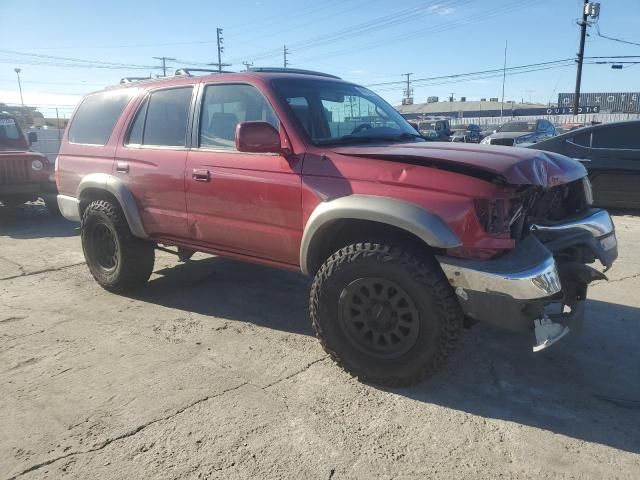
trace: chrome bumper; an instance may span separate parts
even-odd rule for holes
[[[560,278],[552,252],[548,249],[532,233],[511,252],[499,259],[486,261],[463,260],[446,257],[438,257],[441,266],[450,283],[463,300],[466,289],[476,292],[497,294],[520,300],[542,299],[559,293],[562,289]],[[532,232],[545,232],[563,234],[574,232],[588,232],[604,254],[597,258],[606,258],[609,266],[617,256],[617,244],[614,225],[607,211],[593,209],[586,216],[551,225],[535,225],[531,227]]]
[[[57,197],[57,200],[59,208],[63,217],[70,221],[79,222],[81,221],[80,215],[79,202],[77,198],[59,194]]]

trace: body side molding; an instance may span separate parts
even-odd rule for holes
[[[104,173],[93,173],[85,176],[81,181],[77,190],[77,199],[82,200],[82,192],[88,189],[94,189],[103,190],[113,194],[118,201],[122,209],[130,229],[134,236],[141,238],[149,238],[145,230],[134,198],[130,191],[120,179],[111,175]]]
[[[344,219],[365,220],[386,224],[406,231],[416,236],[430,246],[438,248],[453,248],[462,244],[459,238],[439,216],[428,211],[413,203],[390,198],[355,194],[320,203],[315,209],[310,216],[304,229],[300,252],[300,265],[302,272],[306,274],[310,273],[309,257],[313,250],[313,241],[318,239],[318,235],[335,221]]]

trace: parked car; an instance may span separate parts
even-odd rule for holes
[[[481,143],[485,144],[509,146],[526,146],[552,137],[556,135],[555,126],[550,122],[544,119],[540,119],[535,121],[514,121],[506,123],[497,129],[496,133],[490,135],[484,138]]]
[[[30,131],[28,136],[25,136],[16,118],[5,112],[0,112],[0,201],[5,208],[13,209],[26,202],[42,198],[51,214],[59,214],[56,197],[57,193],[53,176],[53,167],[44,155],[30,150],[30,144],[37,141],[37,134]]]
[[[581,128],[585,126],[583,123],[563,123],[565,124],[560,124],[555,126],[557,135],[560,135],[576,129]]]
[[[449,141],[453,142],[474,143],[479,143],[481,140],[481,131],[479,126],[474,124],[468,124],[470,125],[465,125],[453,127],[452,135],[449,137]]]
[[[86,96],[78,106],[63,139],[57,163],[58,200],[65,218],[81,222],[81,239],[88,268],[98,283],[111,292],[125,292],[146,283],[153,269],[156,246],[174,246],[182,260],[199,251],[301,272],[313,276],[310,298],[310,319],[323,347],[344,369],[365,380],[386,385],[410,385],[438,370],[455,345],[466,317],[535,335],[535,350],[546,348],[567,334],[569,324],[582,321],[587,283],[604,276],[588,265],[598,259],[608,269],[618,254],[614,228],[607,211],[590,209],[585,167],[565,156],[528,150],[426,142],[390,105],[368,89],[322,73],[265,68],[252,71],[195,77],[181,76],[125,84]],[[368,114],[359,124],[345,114],[354,103]],[[546,305],[556,305],[558,313],[545,313]]]
[[[438,120],[424,120],[419,122],[419,132],[424,136],[432,140],[439,141],[448,141],[452,132],[449,119],[440,119]]]
[[[531,146],[534,149],[560,153],[574,158],[582,162],[588,170],[590,180],[593,186],[594,203],[601,206],[640,208],[640,120],[602,124],[581,128]]]

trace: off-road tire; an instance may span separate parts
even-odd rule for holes
[[[90,203],[85,210],[82,219],[81,239],[85,258],[90,271],[94,278],[102,287],[111,292],[120,293],[132,290],[146,283],[152,273],[155,257],[155,251],[153,243],[134,237],[129,228],[125,217],[120,207],[106,200],[97,200]],[[113,236],[115,247],[112,257],[115,264],[110,268],[106,268],[100,259],[102,255],[99,251],[99,242],[96,238],[98,232]]]
[[[310,314],[314,330],[324,349],[341,367],[361,380],[381,385],[395,387],[406,387],[423,381],[443,366],[447,357],[454,349],[460,334],[464,317],[453,290],[435,260],[414,246],[399,247],[387,242],[374,243],[355,243],[338,250],[324,262],[315,276],[310,292]],[[350,338],[341,316],[339,302],[343,301],[345,288],[363,278],[374,277],[391,280],[405,291],[415,303],[418,316],[419,329],[415,343],[407,352],[396,358],[377,358],[362,351]]]
[[[57,200],[57,195],[45,195],[42,199],[48,211],[51,216],[57,217],[61,216],[61,212],[58,205]]]

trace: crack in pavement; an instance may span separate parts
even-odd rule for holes
[[[20,268],[23,273],[19,275],[10,276],[8,277],[0,278],[0,281],[9,280],[40,274],[45,273],[59,271],[81,265],[85,265],[87,262],[81,262],[62,266],[53,268],[49,268],[27,273],[25,272],[23,267],[17,264],[16,265]]]
[[[292,378],[306,371],[314,365],[330,357],[326,355],[309,363],[301,369],[281,379],[275,381],[263,387],[245,380],[240,384],[213,395],[209,395],[180,408],[169,415],[152,420],[113,438],[107,439],[96,446],[87,450],[70,452],[64,455],[53,458],[36,464],[8,478],[7,480],[14,480],[26,474],[73,456],[92,453],[102,450],[111,444],[117,441],[134,436],[151,425],[168,420],[177,416],[189,409],[202,403],[216,398],[246,386],[254,387],[269,393],[266,389]],[[285,405],[288,411],[288,406],[284,400],[280,399]]]
[[[14,480],[26,474],[52,464],[58,461],[74,456],[91,453],[102,450],[111,444],[117,441],[134,436],[148,427],[159,422],[165,421],[170,419],[199,404],[221,396],[232,391],[237,390],[245,386],[250,385],[247,381],[240,384],[213,395],[209,395],[203,398],[197,400],[177,410],[171,414],[164,417],[154,419],[118,436],[106,440],[94,447],[87,450],[70,452],[64,455],[47,460],[34,465],[8,478],[7,480]]]

